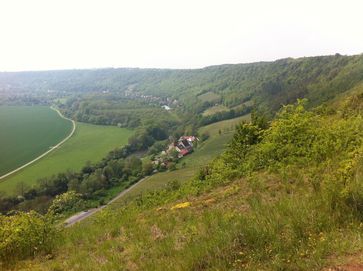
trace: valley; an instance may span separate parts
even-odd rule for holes
[[[344,56],[338,55],[280,60],[270,62],[216,66],[193,70],[116,69],[34,72],[31,81],[22,73],[14,75],[0,74],[0,84],[17,86],[17,100],[8,92],[0,97],[1,106],[23,106],[35,103],[40,108],[54,103],[62,114],[76,122],[76,131],[68,140],[41,159],[0,182],[0,245],[0,262],[7,268],[19,270],[168,270],[172,266],[173,270],[314,270],[352,261],[350,254],[358,262],[363,246],[361,240],[362,202],[362,161],[363,55]],[[23,96],[22,85],[34,90],[31,95]],[[70,216],[70,227],[62,228]],[[47,88],[57,89],[48,93]]]

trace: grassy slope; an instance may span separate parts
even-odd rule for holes
[[[222,105],[217,105],[212,107],[211,107],[205,110],[202,114],[203,116],[207,116],[212,115],[219,112],[229,111],[229,107],[228,109],[226,106]]]
[[[248,181],[242,180],[208,190],[197,196],[187,195],[176,201],[164,195],[160,201],[154,196],[155,201],[148,206],[139,207],[134,201],[125,207],[116,203],[92,218],[65,230],[64,238],[53,259],[38,258],[34,261],[23,262],[17,266],[18,270],[252,270],[322,270],[323,266],[347,260],[343,258],[346,252],[354,253],[355,259],[359,259],[358,249],[362,247],[360,238],[361,234],[356,228],[342,230],[337,227],[325,232],[319,232],[320,223],[324,223],[318,213],[312,213],[306,200],[294,200],[283,185],[273,176],[264,175],[260,178],[258,183],[253,179]],[[299,232],[300,228],[304,237],[293,235],[295,230]],[[294,238],[300,238],[304,242],[298,245]],[[332,251],[336,251],[332,258],[326,258]],[[305,234],[304,228],[308,234],[308,241],[304,240]],[[277,205],[273,203],[278,200],[283,201]],[[267,205],[259,205],[262,200]],[[315,226],[319,231],[313,232]],[[306,222],[299,225],[302,219]],[[187,205],[177,205],[181,203],[187,203]]]
[[[22,262],[17,269],[37,270],[231,270],[331,270],[322,268],[328,265],[339,265],[347,262],[353,263],[362,261],[362,222],[347,215],[340,218],[339,211],[332,209],[330,204],[325,205],[320,193],[314,194],[307,179],[310,168],[293,167],[280,175],[269,170],[256,172],[250,176],[231,182],[226,180],[218,185],[200,184],[201,189],[196,187],[197,182],[187,183],[181,192],[170,190],[148,198],[143,201],[134,201],[125,206],[120,202],[106,209],[96,216],[75,227],[65,230],[62,242],[52,259],[38,258],[34,261]],[[215,125],[203,128],[215,133],[221,128]],[[361,180],[363,167],[359,167],[354,179]]]
[[[178,170],[167,172],[159,173],[148,178],[148,180],[144,182],[131,191],[128,198],[147,191],[164,187],[169,182],[175,180],[183,182],[193,177],[201,166],[205,165],[222,152],[225,147],[225,145],[232,137],[235,125],[243,120],[250,121],[250,114],[244,116],[211,124],[200,128],[199,133],[209,132],[210,136],[208,140],[200,144],[195,152],[181,160],[178,165]],[[183,161],[185,164],[185,168],[180,168]],[[221,130],[223,134],[219,135],[219,130]]]
[[[111,208],[79,225],[66,229],[65,242],[57,252],[56,258],[48,261],[41,258],[31,262],[24,262],[16,268],[20,270],[167,270],[208,270],[208,267],[197,266],[192,262],[199,258],[201,264],[210,257],[218,261],[214,254],[209,256],[205,253],[216,245],[220,246],[224,243],[228,243],[231,232],[219,232],[224,225],[219,224],[234,212],[241,211],[249,194],[242,183],[215,190],[210,193],[188,198],[191,207],[181,209],[171,210],[175,203],[169,203],[138,210],[133,206],[126,209],[120,208],[116,204]],[[227,270],[214,266],[214,270]]]
[[[198,96],[198,99],[202,101],[203,102],[212,102],[217,100],[220,99],[220,96],[217,94],[213,92],[209,92],[202,94]]]
[[[70,133],[72,126],[71,122],[62,118],[53,110],[45,106],[0,106],[0,122],[1,126],[0,133],[0,176],[32,160],[43,153],[49,150],[49,147],[57,144]]]
[[[87,161],[96,162],[102,159],[112,149],[123,145],[127,143],[128,137],[132,134],[131,130],[124,129],[110,126],[103,126],[81,123],[77,123],[77,127],[73,137],[69,139],[66,143],[56,150],[37,162],[0,182],[0,191],[4,191],[10,193],[13,191],[18,183],[23,182],[29,185],[34,185],[37,179],[50,176],[68,170],[79,170],[84,166]]]

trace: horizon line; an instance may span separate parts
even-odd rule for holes
[[[339,55],[342,56],[358,56],[363,54],[363,53],[344,54],[338,53],[333,54],[315,55],[306,56],[290,57],[286,57],[278,58],[271,60],[265,60],[241,62],[231,63],[227,63],[213,64],[200,67],[188,68],[159,67],[148,67],[126,66],[117,66],[83,67],[78,67],[56,68],[45,69],[13,70],[0,70],[0,73],[16,73],[39,72],[49,72],[64,71],[95,70],[118,69],[122,69],[145,70],[197,70],[204,69],[217,66],[232,65],[245,65],[259,63],[270,63],[287,59],[294,59],[294,60],[306,58],[322,57]]]

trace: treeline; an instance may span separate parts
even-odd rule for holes
[[[179,121],[174,114],[165,110],[157,103],[148,102],[141,99],[130,99],[119,95],[111,94],[106,94],[102,95],[86,95],[70,98],[63,104],[58,105],[67,116],[75,120],[82,122],[86,122],[101,125],[110,125],[131,128],[136,128],[142,126],[147,126],[156,122],[169,122],[168,126],[176,126]]]

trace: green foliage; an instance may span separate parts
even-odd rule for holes
[[[0,261],[4,266],[11,264],[15,261],[20,259],[24,259],[28,257],[33,257],[42,254],[48,254],[52,252],[55,243],[58,237],[58,233],[54,225],[50,216],[42,216],[33,211],[32,212],[26,213],[21,212],[11,216],[0,216]]]
[[[145,177],[146,176],[150,175],[153,171],[154,167],[153,169],[153,164],[149,161],[145,162],[142,165],[142,173]]]
[[[165,139],[165,126],[172,126],[179,122],[178,118],[171,112],[167,111],[161,107],[159,103],[154,101],[144,101],[141,97],[130,98],[116,94],[98,95],[94,94],[92,95],[84,95],[80,97],[69,99],[66,104],[62,106],[62,108],[65,114],[78,121],[104,125],[111,125],[120,127],[137,128],[141,126],[148,127],[148,133],[156,139],[159,140]]]
[[[232,139],[228,149],[227,154],[233,161],[233,163],[238,163],[243,161],[253,145],[257,144],[261,139],[262,131],[256,126],[251,123],[244,123],[244,122],[236,126],[235,132]]]
[[[65,234],[62,252],[67,253],[62,259],[40,263],[44,270],[51,270],[60,266],[70,269],[77,261],[86,271],[100,265],[105,269],[126,268],[164,270],[172,265],[174,270],[197,270],[209,268],[227,270],[321,270],[331,258],[362,249],[361,230],[363,200],[361,179],[363,170],[362,119],[358,114],[348,117],[340,113],[326,114],[326,110],[315,112],[305,110],[304,101],[298,101],[297,105],[285,106],[267,129],[263,130],[253,124],[240,124],[229,148],[233,148],[204,167],[196,178],[182,184],[173,182],[164,189],[145,194],[127,203],[119,202],[103,212],[92,221],[71,229]],[[220,127],[214,127],[210,141],[219,139],[218,131]],[[90,248],[96,257],[87,258]],[[237,150],[235,160],[230,159]],[[144,260],[140,261],[140,255],[144,255]]]
[[[78,210],[81,206],[82,205],[82,201],[81,194],[79,194],[74,191],[69,191],[67,192],[56,196],[48,210],[48,213],[52,215],[63,214],[70,211],[74,210]]]
[[[107,69],[56,71],[24,73],[0,73],[0,87],[6,88],[11,84],[16,91],[31,91],[34,102],[41,103],[40,95],[50,89],[59,91],[55,95],[64,96],[64,93],[88,94],[91,98],[86,101],[81,101],[77,98],[67,100],[65,107],[68,112],[83,121],[106,124],[120,125],[126,127],[135,127],[142,124],[144,118],[172,115],[164,111],[148,107],[148,111],[140,110],[140,101],[135,102],[130,99],[144,97],[140,100],[145,104],[149,103],[160,106],[159,102],[176,99],[182,107],[180,111],[186,114],[193,113],[201,113],[218,102],[231,109],[243,105],[248,107],[252,101],[259,107],[267,109],[270,113],[274,113],[284,104],[292,103],[298,98],[308,97],[311,105],[317,105],[334,98],[338,95],[351,89],[363,80],[363,59],[362,55],[349,56],[334,55],[326,56],[282,59],[272,62],[264,62],[247,64],[225,65],[220,65],[193,70],[145,69]],[[3,102],[11,103],[13,99],[9,98]],[[29,103],[33,101],[27,97],[23,97]],[[94,93],[102,91],[105,93],[96,95]],[[122,108],[117,108],[117,104],[123,104]],[[103,101],[93,103],[94,99]],[[153,100],[157,97],[157,103]]]
[[[195,100],[196,96],[216,94],[224,106],[231,107],[243,105],[250,108],[253,99],[258,109],[252,112],[252,124],[244,123],[238,126],[232,141],[225,153],[202,168],[194,179],[180,185],[173,182],[165,189],[142,195],[127,203],[120,202],[102,212],[93,220],[67,231],[62,246],[63,258],[41,264],[44,269],[73,268],[75,263],[80,263],[81,269],[141,269],[165,270],[171,267],[176,270],[203,270],[207,269],[230,270],[321,270],[331,255],[335,257],[343,252],[354,252],[352,245],[362,250],[361,233],[363,199],[361,178],[363,161],[361,103],[359,94],[349,100],[342,106],[334,109],[321,107],[312,111],[305,109],[350,90],[362,81],[362,56],[344,57],[338,56],[281,60],[271,63],[217,66],[195,71],[166,71],[148,70],[141,72],[133,70],[125,71],[126,79],[117,79],[121,70],[108,70],[119,86],[136,88],[143,93],[180,99],[182,103],[180,110],[186,118],[213,105],[207,101]],[[132,182],[137,180],[144,165],[134,157],[125,159],[124,150],[115,150],[100,167],[89,169],[82,178],[93,190],[105,187],[120,176],[135,175],[128,178]],[[145,149],[164,137],[163,131],[156,129],[153,124],[146,121],[130,145]],[[198,146],[198,151],[208,146],[209,153],[221,148],[208,143],[222,143],[234,128],[214,126],[200,128],[200,133],[214,129],[209,139]],[[105,113],[112,102],[107,101],[97,117],[97,104],[92,105],[69,103],[83,116],[100,118],[95,121],[110,121],[103,116],[114,116]],[[183,158],[187,168],[154,176],[159,179],[176,180],[175,176],[200,163],[207,155],[200,157],[196,151],[195,156]],[[197,123],[226,117],[221,113],[208,119],[194,118],[175,133],[185,130],[196,130]],[[296,105],[284,106],[270,124],[267,119],[284,104],[303,96],[310,97],[312,101],[298,100]],[[97,87],[111,85],[110,90],[117,86],[101,80]],[[140,124],[146,119],[136,118],[131,121],[132,125]],[[268,108],[267,112],[261,115],[261,108]],[[89,257],[90,249],[94,253]]]
[[[304,105],[305,101],[298,101],[297,105],[293,105],[285,106],[277,115],[276,119],[271,123],[270,127],[262,132],[256,127],[250,124],[244,124],[239,127],[227,152],[227,159],[231,159],[235,158],[239,160],[244,159],[242,164],[235,165],[242,169],[243,167],[253,170],[265,168],[274,169],[284,168],[289,165],[310,166],[318,166],[332,158],[333,162],[337,162],[335,155],[340,154],[341,161],[345,158],[349,158],[351,152],[357,149],[361,145],[362,139],[362,127],[363,123],[360,116],[354,117],[344,118],[319,115],[305,110]],[[249,132],[253,135],[248,138]],[[250,145],[254,145],[253,149]]]

